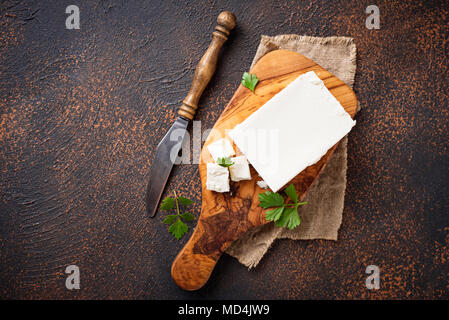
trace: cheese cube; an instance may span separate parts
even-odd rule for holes
[[[231,180],[237,182],[243,180],[251,180],[251,178],[249,166],[248,162],[245,156],[239,156],[237,157],[231,158],[231,161],[235,163],[229,167],[230,174],[231,178]]]
[[[261,181],[257,181],[256,183],[259,187],[263,189],[267,189],[268,188],[268,184],[263,180],[259,180]]]
[[[229,172],[227,168],[219,165],[215,163],[207,163],[207,174],[206,189],[213,191],[220,192],[229,192],[230,188],[229,183]]]
[[[323,81],[312,71],[301,75],[280,92],[273,97],[241,123],[229,132],[230,136],[258,173],[271,189],[276,192],[307,167],[319,161],[324,154],[347,134],[356,123],[337,100],[325,86]]]
[[[228,139],[220,139],[208,145],[207,147],[210,153],[215,161],[220,157],[229,157],[235,155],[235,153],[231,143]]]

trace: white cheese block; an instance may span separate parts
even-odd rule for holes
[[[245,156],[239,156],[237,157],[231,158],[231,161],[235,163],[229,167],[230,174],[231,180],[236,182],[244,180],[251,180],[250,170],[248,162]]]
[[[263,180],[259,180],[261,181],[257,181],[256,184],[261,188],[266,189],[268,188],[268,184]]]
[[[227,139],[220,139],[208,145],[207,147],[210,153],[215,161],[220,157],[229,157],[235,155],[235,152],[230,141]]]
[[[215,163],[207,163],[207,174],[206,189],[213,191],[220,192],[229,192],[230,188],[229,183],[229,172],[227,168],[219,165]]]
[[[300,76],[231,131],[229,135],[270,188],[276,192],[307,167],[319,161],[322,156],[351,130],[355,123],[337,100],[325,86],[321,79],[313,72],[309,72]]]

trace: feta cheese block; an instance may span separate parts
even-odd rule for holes
[[[227,168],[219,165],[215,163],[207,163],[207,174],[206,189],[213,191],[220,192],[229,192],[230,188],[229,183],[229,172]]]
[[[229,132],[230,136],[255,169],[272,190],[276,192],[307,167],[319,161],[322,156],[351,130],[355,123],[337,100],[325,86],[323,81],[312,71],[301,75],[280,92],[273,97],[241,123]]]
[[[235,155],[235,152],[231,143],[228,139],[220,139],[208,145],[207,147],[215,162],[220,157],[229,157]]]
[[[263,180],[259,180],[261,181],[257,181],[256,184],[261,188],[266,189],[268,188],[268,184]]]
[[[236,156],[238,157],[231,158],[231,161],[235,163],[229,167],[230,174],[231,180],[236,182],[244,180],[251,180],[250,170],[248,162],[245,156]]]

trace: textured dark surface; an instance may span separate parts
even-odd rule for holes
[[[449,14],[447,2],[375,1],[381,11],[381,30],[368,30],[365,26],[365,8],[373,1],[312,1],[308,2],[218,1],[183,3],[179,1],[7,1],[0,3],[0,212],[0,298],[280,298],[293,299],[316,298],[369,298],[449,298],[449,182],[448,35]],[[348,181],[344,215],[339,241],[277,241],[256,269],[249,271],[227,255],[220,260],[208,284],[198,292],[183,292],[171,281],[169,269],[172,261],[188,237],[176,242],[161,222],[161,214],[153,221],[145,213],[144,199],[149,169],[156,145],[175,118],[175,110],[187,92],[196,63],[209,44],[217,14],[223,9],[234,11],[239,22],[224,50],[215,76],[203,96],[197,117],[203,130],[211,127],[238,85],[242,72],[248,69],[262,34],[272,35],[290,33],[324,36],[341,35],[354,37],[358,50],[355,90],[363,108],[357,117],[357,125],[349,136]],[[176,191],[197,201],[193,213],[199,213],[200,183],[197,165],[176,166],[165,193]],[[381,272],[381,290],[370,291],[365,288],[365,267],[371,264],[379,265]],[[81,30],[65,30],[65,7],[77,3],[81,12]],[[81,289],[70,291],[65,288],[65,266],[78,264],[81,274]]]

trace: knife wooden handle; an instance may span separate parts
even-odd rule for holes
[[[215,30],[212,35],[212,40],[207,50],[199,62],[195,71],[191,87],[178,112],[179,115],[189,120],[193,120],[195,114],[198,107],[198,102],[203,92],[215,71],[217,63],[219,52],[223,44],[227,40],[231,30],[235,27],[236,19],[233,13],[227,11],[223,11],[219,15],[217,19],[218,24],[215,28]]]

